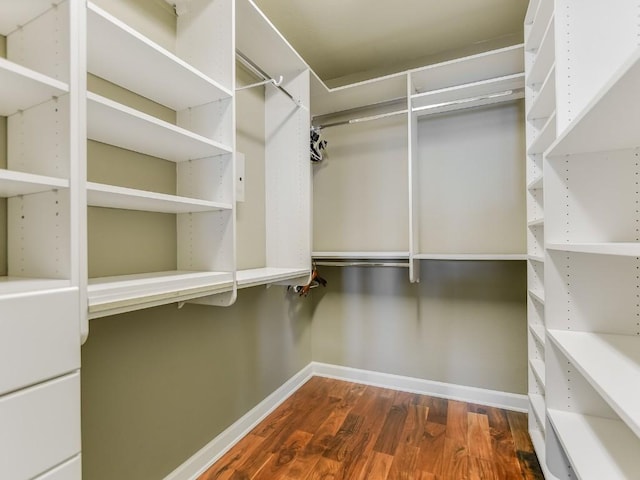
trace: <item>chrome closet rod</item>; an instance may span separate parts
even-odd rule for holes
[[[369,267],[397,267],[406,268],[410,267],[408,263],[391,262],[385,262],[349,261],[314,261],[314,264],[318,266],[329,266],[350,267],[354,266]]]
[[[243,65],[248,69],[256,76],[263,79],[265,82],[270,83],[272,82],[276,88],[277,88],[292,100],[297,106],[301,106],[300,101],[293,97],[285,88],[280,85],[276,85],[276,81],[273,79],[257,65],[245,55],[237,49],[236,52],[236,57],[242,65]]]
[[[402,110],[396,111],[374,115],[347,120],[335,122],[328,123],[319,125],[315,125],[314,128],[318,129],[322,129],[337,126],[366,122],[370,121],[408,113],[407,108]]]

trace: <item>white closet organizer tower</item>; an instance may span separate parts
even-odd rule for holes
[[[175,214],[177,243],[176,271],[152,271],[89,279],[88,291],[89,317],[93,318],[163,304],[200,298],[200,303],[229,304],[235,300],[234,187],[234,115],[233,92],[234,73],[233,46],[233,2],[229,0],[195,0],[176,4],[177,24],[175,54],[165,49],[91,2],[87,5],[87,72],[177,112],[175,125],[93,92],[87,92],[87,136],[91,140],[176,163],[176,194],[153,192],[127,186],[93,182],[87,182],[88,206],[95,207]],[[115,227],[110,233],[116,238],[124,231]],[[143,244],[131,248],[144,248]]]
[[[243,288],[265,284],[307,284],[311,270],[311,174],[309,144],[310,117],[309,112],[309,68],[290,45],[251,0],[236,0],[236,37],[238,56],[248,63],[253,72],[266,80],[284,78],[279,88],[269,84],[265,91],[265,133],[264,184],[265,234],[266,244],[256,247],[265,249],[266,264],[237,271],[237,286]]]
[[[79,219],[81,199],[78,173],[81,145],[78,82],[81,56],[79,27],[84,10],[80,1],[4,1],[0,1],[0,33],[6,39],[6,58],[0,58],[0,113],[7,140],[7,160],[0,159],[0,194],[3,210],[6,202],[7,218],[0,227],[0,234],[7,239],[6,271],[0,272],[0,339],[0,478],[23,479],[80,478],[80,310]]]
[[[545,151],[542,165],[544,205],[544,312],[530,309],[531,325],[545,325],[545,377],[546,425],[533,426],[532,437],[544,427],[546,465],[553,476],[562,479],[632,479],[640,474],[640,306],[640,228],[640,188],[640,105],[637,98],[640,81],[640,2],[629,0],[611,3],[556,0],[554,12],[546,2],[532,2],[530,10],[535,11],[529,37],[543,29],[538,56],[546,52],[545,37],[553,37],[551,57],[555,57],[555,109],[556,139]],[[530,155],[531,183],[539,176],[538,158]],[[537,57],[528,74],[539,72],[536,82],[531,82],[533,91],[541,76],[554,69],[536,69]],[[539,103],[533,95],[530,111]],[[533,242],[540,250],[540,239]]]

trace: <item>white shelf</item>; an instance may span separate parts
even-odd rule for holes
[[[524,73],[505,76],[427,92],[411,96],[412,111],[420,116],[489,104],[523,97]]]
[[[3,58],[0,58],[0,101],[0,116],[9,116],[21,110],[25,110],[58,96],[68,93],[69,89],[67,84],[14,63]],[[9,2],[13,4],[22,2]]]
[[[549,72],[537,94],[534,98],[532,105],[527,114],[527,120],[531,121],[537,119],[547,118],[551,116],[555,110],[556,81],[555,76],[555,66],[553,66]]]
[[[535,60],[532,66],[527,79],[527,85],[532,87],[543,82],[547,76],[554,62],[555,33],[554,24],[554,19],[552,16],[547,25],[539,48],[538,48]]]
[[[544,218],[539,218],[529,221],[527,224],[528,227],[532,227],[544,225]]]
[[[0,169],[0,197],[6,198],[21,195],[25,195],[65,188],[69,188],[69,180],[56,178],[9,170]]]
[[[548,415],[575,473],[580,480],[620,480],[633,479],[638,477],[640,441],[621,421],[549,409]]]
[[[514,260],[518,261],[527,259],[527,255],[523,253],[524,254],[444,254],[434,253],[432,254],[428,253],[426,254],[417,254],[413,256],[413,259],[424,260],[449,260],[472,261],[500,261],[507,260],[511,261]]]
[[[555,251],[593,254],[606,255],[614,255],[636,257],[640,257],[640,243],[632,242],[612,242],[608,243],[586,243],[556,244],[558,243],[547,244],[547,249]]]
[[[177,162],[214,156],[231,152],[231,148],[199,135],[95,94],[87,93],[87,134],[90,139],[160,158]]]
[[[531,289],[528,290],[529,295],[540,303],[544,305],[545,301],[544,292],[542,291],[538,291]]]
[[[528,260],[544,263],[544,256],[538,255],[529,255],[527,256]]]
[[[233,274],[229,272],[198,272],[170,271],[97,278],[89,279],[88,291],[89,317],[94,318],[170,303],[178,302],[233,290]]]
[[[527,186],[527,190],[532,190],[543,189],[543,177],[544,176],[540,175],[539,176],[533,179]]]
[[[530,323],[529,328],[532,334],[540,344],[544,347],[546,343],[545,338],[545,329],[543,325],[535,324],[531,324]]]
[[[563,353],[602,397],[606,400],[613,409],[636,435],[640,437],[640,337],[631,335],[619,335],[553,330],[549,330],[549,336]]]
[[[556,136],[556,115],[555,111],[548,119],[536,137],[527,150],[527,155],[543,154],[552,144]]]
[[[382,259],[409,259],[409,252],[405,251],[392,251],[388,252],[372,251],[351,251],[347,252],[343,251],[314,251],[311,256],[315,259],[375,259],[373,260]]]
[[[528,7],[525,15],[524,24],[528,26],[532,25],[535,20],[538,10],[540,6],[541,0],[531,0],[528,5]]]
[[[2,7],[3,11],[0,17],[0,35],[6,36],[21,26],[23,26],[30,21],[48,10],[54,5],[60,4],[64,0],[31,0],[23,1],[4,1]],[[4,84],[0,80],[0,85]]]
[[[89,1],[87,13],[87,59],[89,72],[177,111],[231,97],[232,92],[182,60],[172,53],[164,49]]]
[[[633,55],[589,103],[584,110],[565,130],[558,138],[549,152],[547,156],[556,156],[590,152],[615,150],[629,148],[634,148],[640,145],[640,102],[635,101],[640,83],[640,47]]]
[[[87,196],[89,205],[99,207],[167,213],[190,213],[232,209],[230,204],[195,199],[139,190],[123,187],[87,182]]]
[[[72,283],[68,280],[60,279],[50,279],[30,278],[10,276],[0,277],[0,296],[26,293],[33,292],[39,292],[48,290],[52,290],[70,287]]]
[[[236,279],[238,288],[245,288],[290,280],[299,279],[306,276],[305,284],[310,274],[310,269],[298,269],[276,268],[265,267],[245,270],[240,270],[236,272]]]
[[[533,372],[542,388],[544,389],[546,388],[545,371],[545,365],[542,360],[534,359],[530,359],[529,362],[531,366]]]
[[[534,414],[540,427],[541,431],[545,432],[544,431],[545,426],[546,410],[544,397],[542,395],[534,394],[529,394],[528,397]]]
[[[550,19],[553,14],[554,1],[540,1],[536,10],[530,31],[525,42],[525,51],[534,51],[539,48],[546,30],[545,28],[548,24]]]

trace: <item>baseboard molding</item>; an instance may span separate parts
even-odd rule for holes
[[[211,441],[179,467],[167,476],[164,480],[193,480],[203,473],[233,446],[256,426],[268,415],[310,378],[313,376],[312,364],[309,364],[266,398]]]
[[[398,390],[478,404],[522,412],[528,412],[528,397],[523,395],[433,381],[384,373],[322,363],[312,362],[312,371],[314,375]]]
[[[427,395],[445,398],[524,412],[528,411],[528,399],[526,395],[521,395],[420,379],[316,362],[311,362],[261,402],[210,442],[165,478],[164,480],[194,480],[223,455],[234,445],[283,402],[312,376],[318,376]]]

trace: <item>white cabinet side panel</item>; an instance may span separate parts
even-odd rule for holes
[[[231,204],[233,197],[232,190],[234,186],[232,153],[215,157],[187,161],[177,164],[177,195],[191,198]]]
[[[235,256],[233,238],[234,221],[232,211],[221,211],[217,212],[208,212],[177,215],[177,270],[210,271],[233,271],[235,267]]]

